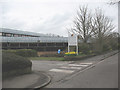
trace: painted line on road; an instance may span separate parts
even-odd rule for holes
[[[55,64],[58,65],[65,65],[63,64]]]
[[[77,64],[69,64],[69,66],[74,66],[78,67],[76,66],[85,67],[89,65],[85,65]]]
[[[86,65],[90,65],[94,63],[81,63],[79,64]]]
[[[86,68],[82,70],[77,73],[74,74],[69,77],[68,77],[65,79],[63,80],[68,80],[74,77],[82,72],[83,72],[94,67],[99,64],[104,62],[106,60],[103,60],[106,59],[105,57],[102,61],[96,62],[98,63],[93,64]],[[61,79],[61,81],[62,81],[62,80]]]
[[[76,73],[72,75],[71,76],[66,78],[66,80],[68,80],[73,77],[74,77],[82,72],[86,71],[87,70],[96,66],[96,65],[101,63],[105,61],[106,60],[101,60],[103,61],[100,61],[84,69],[80,71],[78,72],[80,73]]]
[[[61,67],[59,68],[70,69],[78,69],[79,70],[83,68],[81,67]]]
[[[73,73],[75,71],[71,70],[67,70],[57,69],[52,69],[48,71],[56,72],[69,73]]]

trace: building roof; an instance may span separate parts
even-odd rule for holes
[[[23,43],[27,42],[31,43],[38,42],[47,42],[45,43],[50,42],[50,43],[52,42],[56,42],[60,43],[58,42],[68,43],[68,37],[64,37],[52,36],[44,34],[31,32],[25,31],[14,30],[12,29],[0,28],[0,32],[12,33],[17,34],[31,35],[36,36],[40,36],[38,37],[7,37],[1,36],[0,38],[0,42],[11,42],[15,43],[15,42],[19,43],[20,42],[25,42]],[[78,42],[83,42],[80,40],[78,40]]]
[[[68,42],[68,38],[66,37],[0,37],[0,42],[29,42],[33,43],[34,42]]]
[[[25,31],[16,30],[4,28],[0,28],[0,32],[10,33],[19,34],[27,35],[38,36],[48,36],[49,38],[49,35],[45,34],[37,33]]]

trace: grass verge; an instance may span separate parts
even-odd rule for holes
[[[34,60],[53,60],[60,61],[64,61],[64,57],[30,57],[27,59]]]

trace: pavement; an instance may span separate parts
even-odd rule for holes
[[[51,80],[49,75],[48,75],[43,72],[32,72],[31,74],[27,74],[19,76],[18,76],[4,80],[2,83],[2,88],[31,88],[32,89],[33,88],[38,89],[36,88],[41,88],[46,85],[50,83],[50,79]]]
[[[5,88],[40,88],[46,86],[47,84],[49,88],[49,83],[52,84],[57,82],[61,80],[64,80],[65,77],[69,77],[69,75],[72,75],[76,73],[72,70],[68,70],[68,66],[71,69],[77,69],[76,72],[80,72],[79,71],[78,69],[82,70],[82,69],[78,67],[79,66],[84,66],[86,65],[78,64],[79,63],[85,63],[83,62],[90,64],[89,62],[93,62],[91,63],[94,64],[99,61],[104,60],[104,59],[109,57],[117,53],[119,51],[112,51],[114,52],[110,52],[106,54],[100,55],[90,58],[83,60],[76,62],[78,61],[32,61],[33,65],[33,67],[32,67],[34,72],[33,73],[20,76],[19,76],[12,78],[7,79],[2,82],[2,87]],[[57,69],[59,68],[65,68],[65,70]],[[77,66],[77,68],[73,66],[75,66],[76,64]]]

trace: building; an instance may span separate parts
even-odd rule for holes
[[[0,36],[5,37],[48,37],[49,35],[38,33],[31,32],[25,31],[16,30],[4,28],[0,28]]]
[[[64,50],[67,46],[68,42],[68,38],[66,37],[51,36],[46,34],[37,33],[25,31],[16,30],[4,28],[0,28],[0,40],[1,40],[0,42],[2,42],[2,49],[35,49],[41,51],[57,51],[59,49]]]

